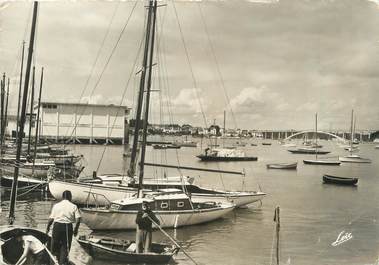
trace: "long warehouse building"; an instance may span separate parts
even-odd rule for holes
[[[54,140],[58,142],[63,141],[71,140],[76,143],[119,143],[123,142],[128,128],[127,121],[130,110],[128,107],[124,106],[93,104],[47,102],[41,102],[40,127],[40,138],[47,140]]]

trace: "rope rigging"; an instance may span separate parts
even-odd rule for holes
[[[230,103],[230,98],[227,92],[226,86],[225,85],[225,81],[221,72],[219,62],[217,58],[212,40],[211,40],[207,25],[204,16],[201,6],[200,2],[197,3],[202,22],[209,45],[211,51],[212,57],[216,66],[217,73],[226,99],[227,104],[230,110],[235,127],[236,128],[238,127],[237,124],[233,109]]]

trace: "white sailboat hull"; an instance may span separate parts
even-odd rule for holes
[[[113,185],[95,184],[72,182],[68,182],[55,180],[49,181],[49,189],[54,198],[60,200],[62,197],[62,193],[66,190],[70,190],[72,194],[72,201],[77,204],[86,205],[96,205],[100,206],[107,205],[112,201],[135,196],[137,190],[134,188],[130,188],[125,186]],[[262,192],[232,192],[216,193],[192,193],[191,198],[197,202],[211,202],[224,203],[231,202],[238,207],[244,206],[258,201],[263,199],[266,194]]]
[[[70,190],[72,194],[72,201],[77,204],[86,205],[86,204],[95,205],[108,205],[112,201],[130,197],[136,194],[136,189],[127,187],[115,186],[100,184],[81,183],[75,182],[68,182],[62,181],[54,180],[49,182],[49,190],[54,198],[60,200],[62,197],[62,193],[66,190]]]
[[[207,209],[198,209],[179,211],[154,211],[154,212],[160,221],[160,226],[164,228],[175,228],[184,226],[193,225],[209,222],[220,218],[230,212],[234,209],[234,205],[230,204],[224,204],[217,208]],[[85,208],[80,210],[81,212],[83,222],[92,230],[125,230],[136,229],[136,216],[138,211],[116,211],[105,209],[97,209]]]

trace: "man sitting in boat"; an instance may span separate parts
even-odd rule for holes
[[[137,253],[147,252],[151,252],[152,234],[152,224],[153,220],[158,226],[160,223],[156,216],[151,210],[147,201],[143,201],[142,205],[142,209],[138,211],[136,219],[136,223],[138,227],[137,230],[136,241],[137,249]]]
[[[15,236],[15,237],[18,242],[23,242],[23,246],[24,250],[23,253],[19,259],[16,264],[17,265],[25,264],[26,261],[28,263],[26,264],[41,265],[49,265],[50,263],[50,258],[44,245],[35,237],[31,235],[24,235],[22,231],[20,229]]]

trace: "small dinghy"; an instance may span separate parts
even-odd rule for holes
[[[15,264],[21,256],[23,252],[23,246],[21,242],[17,242],[16,238],[17,234],[28,235],[33,236],[42,242],[43,244],[50,245],[51,238],[43,232],[36,229],[24,227],[10,225],[8,226],[2,226],[0,234],[0,244],[1,248],[0,255],[0,264]],[[55,264],[55,260],[51,260],[51,264]]]
[[[318,159],[306,159],[308,160],[303,160],[304,165],[305,164],[318,165],[339,165],[342,163],[338,160],[334,160]]]
[[[339,161],[346,163],[371,163],[371,159],[361,157],[358,155],[349,155],[347,156],[339,157]]]
[[[297,162],[293,163],[276,163],[268,164],[266,165],[268,169],[296,169],[297,167]]]
[[[104,260],[121,261],[124,263],[155,264],[167,264],[172,258],[172,256],[178,252],[179,248],[168,244],[152,243],[151,248],[151,252],[143,253],[136,253],[136,245],[134,241],[125,240],[103,237],[102,238],[90,236],[80,236],[77,240],[86,251],[90,255],[94,258]]]
[[[328,175],[324,175],[323,178],[323,182],[326,183],[331,184],[348,185],[356,185],[358,182],[358,178],[352,178],[340,177]]]

